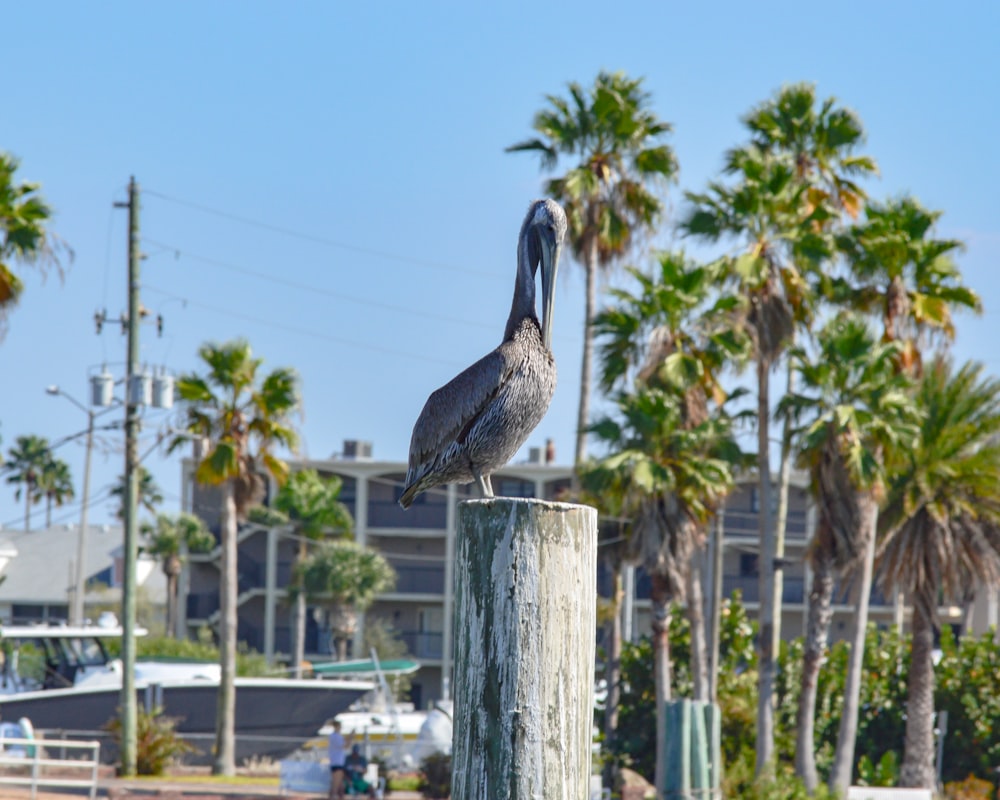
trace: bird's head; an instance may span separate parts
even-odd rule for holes
[[[540,267],[542,286],[542,338],[546,348],[551,348],[554,301],[554,291],[559,260],[567,228],[566,216],[560,205],[551,199],[536,200],[529,210],[526,220],[526,234],[528,253],[533,275]]]

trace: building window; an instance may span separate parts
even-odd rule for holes
[[[758,487],[752,487],[750,491],[750,511],[758,514],[760,510]],[[778,504],[778,492],[777,487],[771,486],[770,499],[771,513],[776,515]]]
[[[494,475],[491,482],[495,485],[495,495],[499,497],[514,497],[533,498],[535,495],[535,485],[533,481],[524,480],[516,478],[498,476]]]

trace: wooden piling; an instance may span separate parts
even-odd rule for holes
[[[597,510],[586,506],[517,498],[493,498],[460,504],[455,576],[455,670],[452,798],[462,800],[577,800],[588,798],[591,766],[596,609]]]

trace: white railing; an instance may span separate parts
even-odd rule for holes
[[[849,786],[847,794],[847,800],[932,800],[933,790],[926,788],[869,787],[865,786]]]
[[[97,791],[100,742],[57,739],[19,738],[3,737],[2,741],[4,749],[0,751],[0,785],[21,786],[30,786],[32,800],[36,799],[38,787],[56,787],[89,788],[89,797],[94,800]],[[89,756],[80,759],[50,758],[47,751],[56,748],[63,750],[89,751]],[[72,777],[73,772],[82,773],[79,777]]]

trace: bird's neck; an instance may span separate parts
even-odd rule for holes
[[[526,237],[522,235],[518,250],[517,269],[512,305],[505,332],[505,340],[512,337],[519,324],[525,317],[536,318],[535,303],[535,277],[531,259],[528,252]]]

